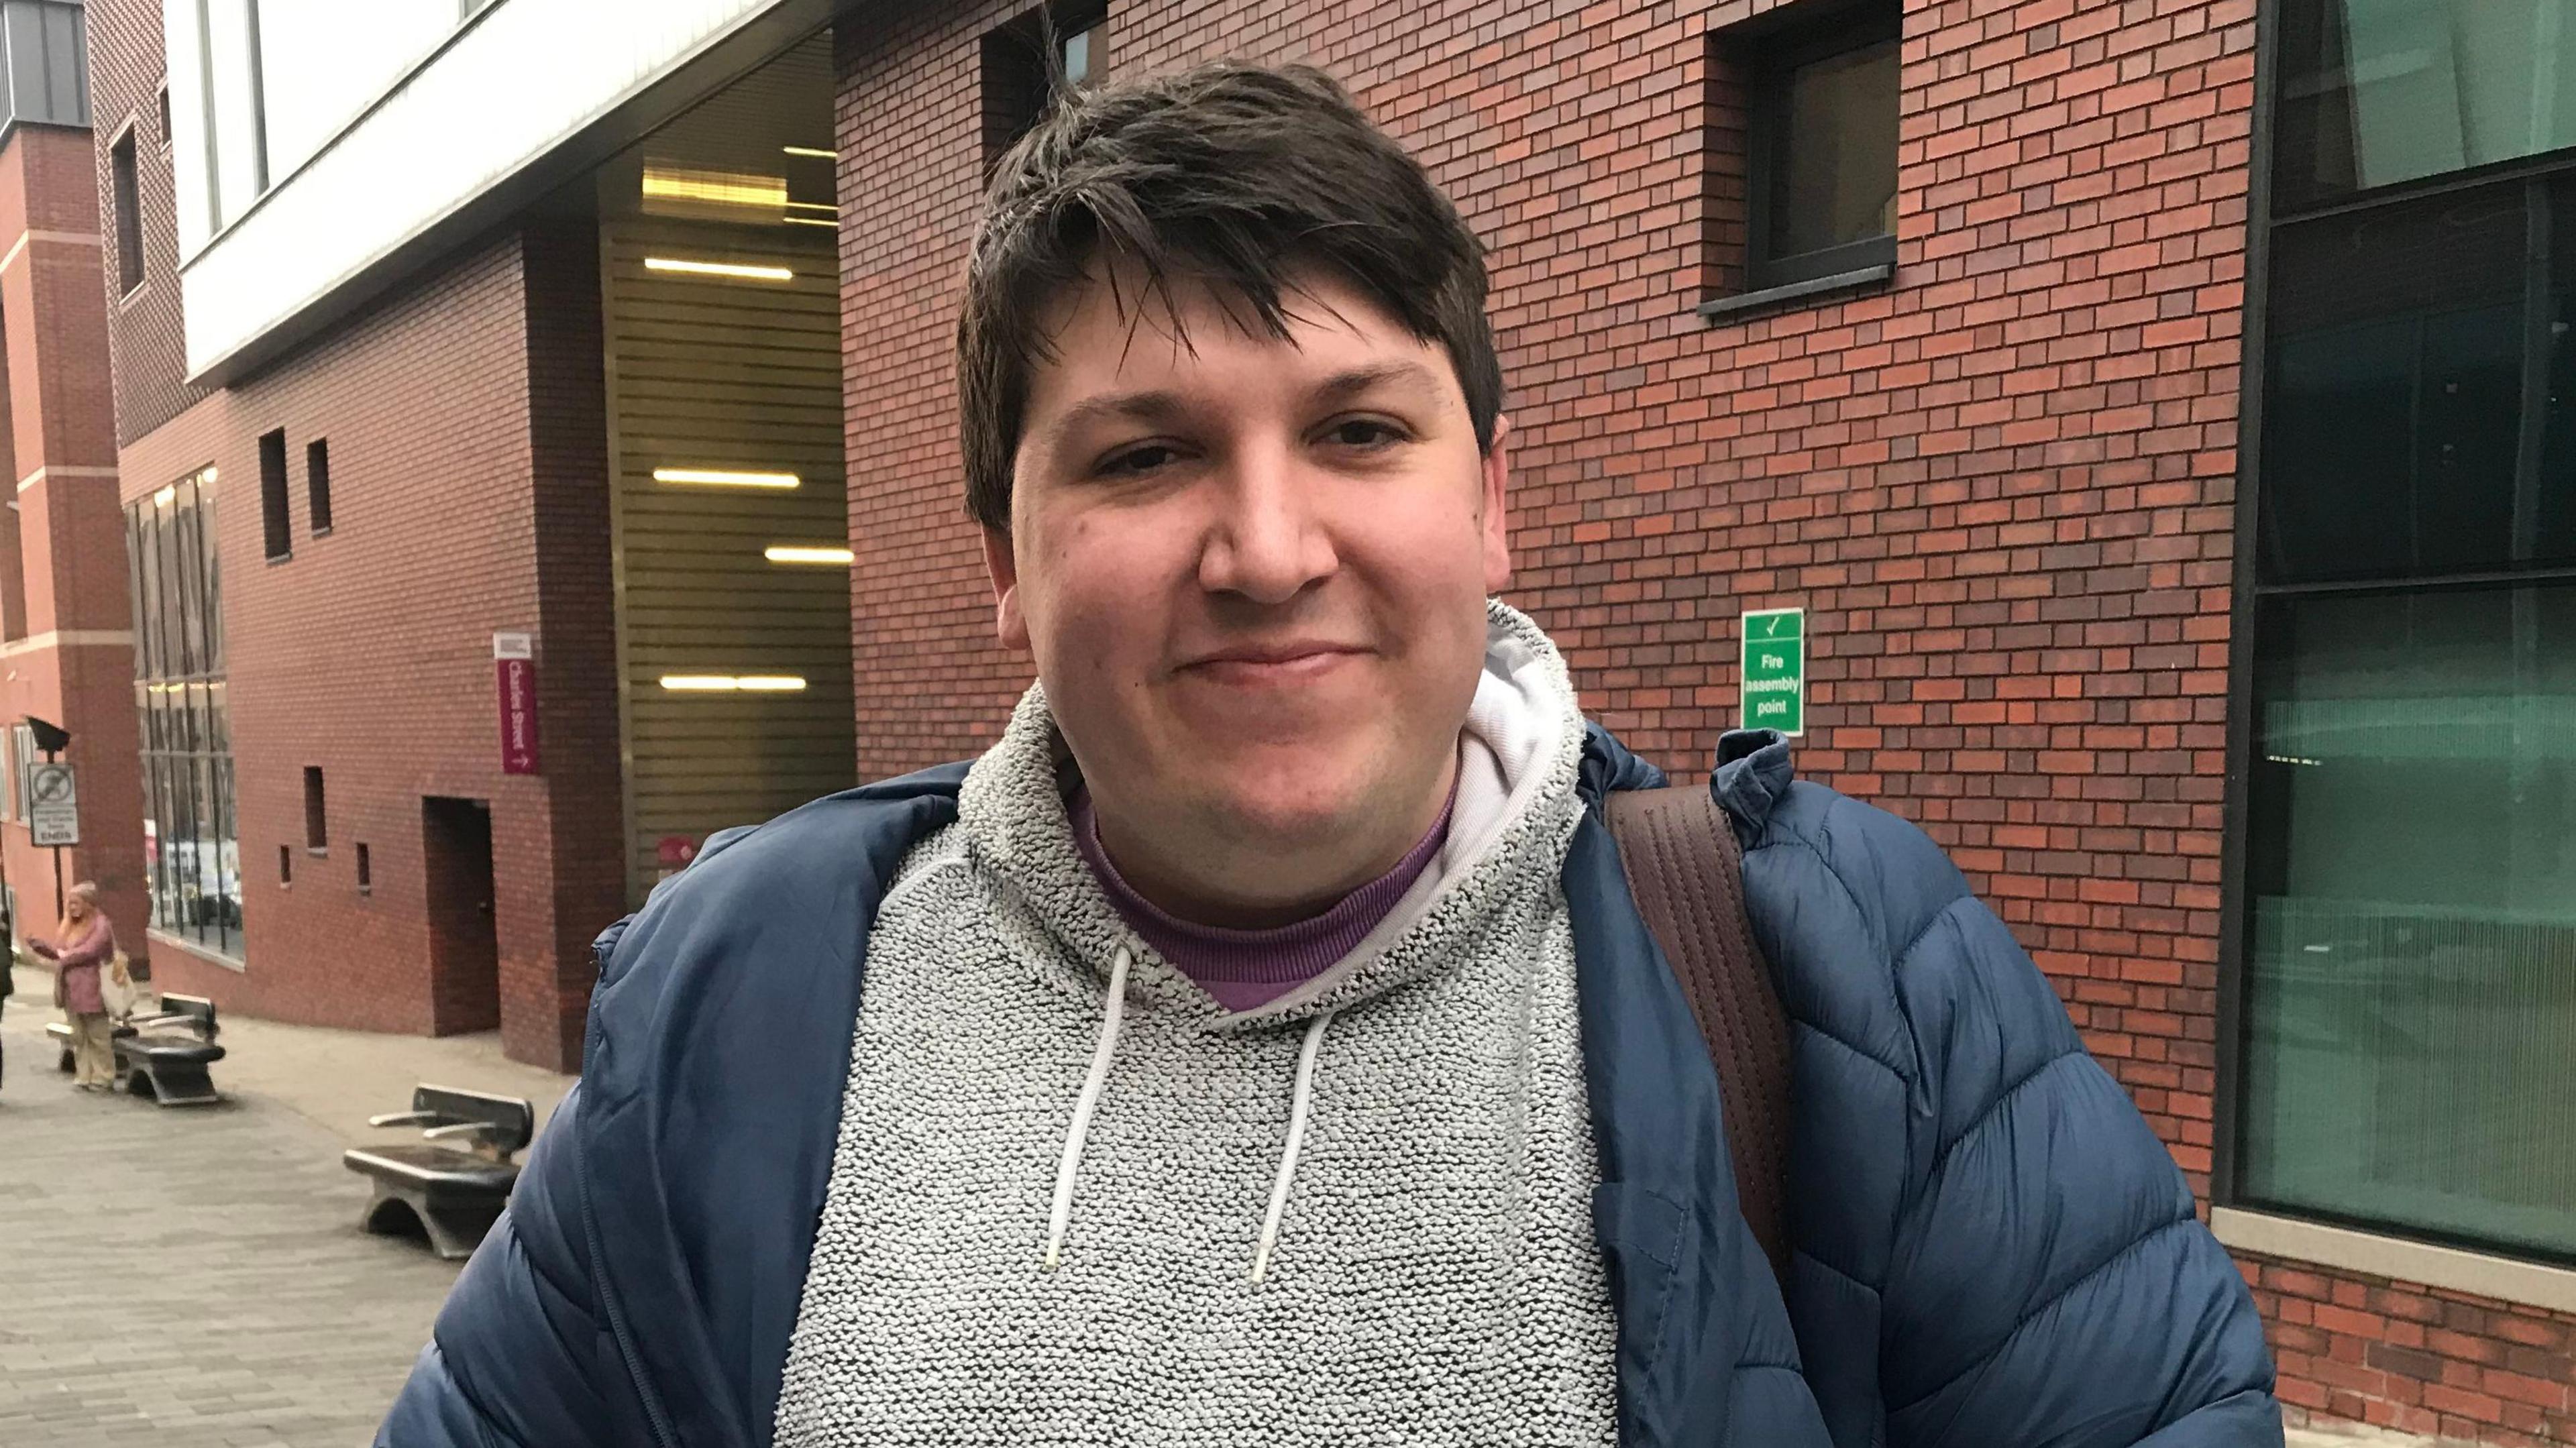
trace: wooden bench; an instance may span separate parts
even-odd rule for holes
[[[422,1126],[421,1143],[350,1149],[343,1154],[344,1166],[371,1179],[375,1191],[361,1218],[362,1229],[375,1234],[402,1234],[414,1224],[442,1259],[468,1258],[500,1215],[520,1170],[511,1157],[530,1143],[534,1132],[534,1109],[528,1100],[423,1084],[414,1089],[411,1111],[370,1117],[372,1127]]]
[[[118,1085],[135,1095],[148,1095],[163,1107],[211,1104],[222,1099],[211,1083],[208,1067],[226,1056],[225,1048],[216,1043],[218,1028],[215,1004],[204,998],[167,993],[157,1013],[133,1017],[112,1039]]]

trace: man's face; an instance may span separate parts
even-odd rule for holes
[[[1282,855],[1380,848],[1390,831],[1419,833],[1435,812],[1482,662],[1486,597],[1507,581],[1503,439],[1481,452],[1450,360],[1334,277],[1308,274],[1290,294],[1287,342],[1250,330],[1203,288],[1173,287],[1178,318],[1131,277],[1085,285],[1058,304],[1055,357],[1036,366],[1016,462],[1011,536],[986,538],[1004,643],[1032,650],[1058,724],[1082,767],[1107,829],[1120,822],[1213,869],[1275,859],[1280,876],[1223,892],[1247,902],[1333,884]]]

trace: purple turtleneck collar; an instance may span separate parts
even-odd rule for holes
[[[1231,1012],[1256,1008],[1292,991],[1341,960],[1384,919],[1434,859],[1447,836],[1455,793],[1429,832],[1390,871],[1357,888],[1319,915],[1272,929],[1244,930],[1205,926],[1176,918],[1140,896],[1121,876],[1100,843],[1096,817],[1088,791],[1078,787],[1068,805],[1076,846],[1120,916],[1146,943]]]

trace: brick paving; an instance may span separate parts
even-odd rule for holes
[[[45,977],[22,970],[19,994],[0,1017],[6,1072],[0,1080],[0,1443],[13,1448],[97,1448],[148,1443],[173,1448],[348,1448],[368,1442],[459,1270],[411,1242],[366,1236],[356,1228],[367,1185],[340,1165],[339,1099],[353,1095],[336,1071],[296,1073],[281,1066],[314,1045],[294,1028],[244,1021],[225,1040],[245,1069],[215,1077],[232,1098],[220,1106],[184,1110],[73,1092],[43,1037]],[[398,1059],[470,1064],[491,1046],[376,1036],[382,1054]],[[401,1107],[399,1099],[348,1103],[347,1116]],[[464,1084],[486,1083],[426,1064],[419,1070]]]

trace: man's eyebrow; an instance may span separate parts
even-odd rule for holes
[[[1330,402],[1344,401],[1385,385],[1438,393],[1439,379],[1429,367],[1419,362],[1405,359],[1354,367],[1328,377],[1313,390],[1317,401]]]
[[[1133,392],[1105,394],[1087,398],[1068,408],[1046,428],[1049,438],[1059,440],[1079,428],[1096,421],[1122,420],[1155,423],[1167,422],[1186,413],[1186,405],[1178,394],[1167,390],[1147,390]]]
[[[1191,408],[1178,392],[1161,389],[1094,395],[1070,406],[1045,429],[1049,440],[1060,440],[1088,424],[1105,421],[1128,421],[1163,425],[1187,414]],[[1438,392],[1439,379],[1429,366],[1407,358],[1355,367],[1335,373],[1316,384],[1309,393],[1313,400],[1326,405],[1346,401],[1383,386]]]

